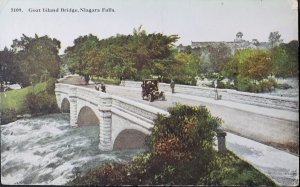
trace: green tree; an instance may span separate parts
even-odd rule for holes
[[[74,41],[74,45],[66,49],[65,52],[68,60],[67,61],[71,72],[75,72],[85,77],[87,82],[90,76],[93,75],[107,77],[119,78],[121,77],[139,80],[163,72],[167,68],[166,64],[172,53],[171,49],[174,43],[179,37],[175,35],[167,36],[160,33],[147,34],[141,27],[133,30],[133,35],[122,35],[118,34],[115,36],[105,39],[100,40],[95,36],[91,35],[85,36],[81,36]],[[164,70],[160,70],[162,66]]]
[[[18,64],[16,60],[16,57],[13,51],[8,49],[6,46],[3,51],[0,51],[0,78],[1,84],[5,83],[10,82],[10,84],[20,83],[22,81],[22,77],[23,75]]]
[[[200,61],[197,55],[196,55],[192,53],[190,54],[186,53],[180,52],[174,55],[176,56],[174,57],[177,63],[172,64],[170,67],[170,68],[172,71],[172,76],[177,82],[188,83],[189,81],[190,85],[193,81],[194,83],[194,78],[198,75],[199,71],[199,65]]]
[[[286,66],[288,62],[288,55],[286,51],[286,50],[281,47],[275,47],[271,50],[272,68],[272,73],[277,77],[286,77],[288,74]]]
[[[213,72],[217,72],[217,73],[221,72],[224,67],[225,64],[229,59],[231,55],[231,49],[223,43],[221,43],[216,46],[209,46],[208,50],[209,50],[210,65]]]
[[[268,77],[272,71],[271,67],[272,65],[269,51],[265,50],[246,50],[245,53],[249,53],[250,54],[245,54],[246,56],[244,60],[240,65],[240,72],[239,74],[244,77],[248,77],[254,80],[258,80],[258,81]]]
[[[69,67],[71,72],[75,72],[79,74],[80,75],[84,76],[86,84],[88,84],[90,77],[90,75],[95,74],[95,72],[101,68],[103,64],[102,55],[100,51],[99,50],[99,39],[95,36],[91,34],[89,35],[81,36],[74,40],[74,45],[70,47],[68,47],[65,51],[68,64]]]
[[[168,109],[170,116],[159,116],[155,121],[149,143],[150,143],[150,152],[154,162],[150,167],[148,172],[155,170],[156,177],[154,177],[154,184],[169,184],[171,180],[173,184],[197,184],[198,179],[207,174],[210,162],[214,159],[215,151],[213,147],[214,143],[215,132],[222,122],[219,118],[212,117],[208,110],[204,107],[198,106],[189,106],[177,104],[176,106]]]
[[[237,57],[235,56],[233,57],[231,57],[230,60],[227,61],[227,63],[225,63],[222,73],[223,76],[229,78],[227,79],[234,80],[236,83],[237,78],[239,74],[239,61]]]
[[[278,31],[274,31],[276,32],[271,32],[269,36],[269,41],[271,45],[272,48],[277,46],[284,41],[281,39],[281,36]]]
[[[280,47],[284,48],[286,50],[288,57],[288,59],[286,65],[287,72],[287,76],[292,76],[297,77],[299,74],[299,42],[295,40],[292,41],[286,44],[281,45]]]
[[[107,75],[111,77],[122,78],[120,77],[127,78],[133,78],[136,74],[137,70],[135,67],[135,63],[133,58],[131,57],[133,53],[132,49],[129,48],[129,45],[132,39],[131,35],[125,36],[127,35],[117,35],[117,36],[106,39],[100,41],[102,48],[101,50],[103,51],[105,60],[109,75]]]
[[[267,77],[271,74],[272,68],[271,56],[270,51],[266,50],[256,49],[246,49],[238,51],[237,51],[233,57],[226,64],[224,69],[223,74],[227,77],[236,81],[238,77],[245,77],[250,78],[250,79],[259,81]]]
[[[37,75],[34,77],[38,80],[34,80],[35,82],[39,81],[44,74],[46,70],[51,77],[57,77],[59,73],[59,69],[60,59],[58,54],[60,47],[60,42],[54,38],[52,39],[47,36],[47,35],[40,37],[37,35],[33,38],[25,36],[24,33],[20,40],[15,39],[12,45],[12,49],[16,54],[16,60],[23,74],[22,84],[27,85],[33,80],[29,80],[32,78],[31,75]]]
[[[134,62],[135,66],[134,66],[137,70],[137,76],[140,77],[142,76],[140,74],[146,70],[153,75],[157,75],[161,74],[162,67],[167,71],[168,66],[165,66],[169,63],[173,61],[172,59],[170,62],[170,59],[172,52],[173,43],[176,42],[179,37],[176,35],[167,36],[160,33],[156,33],[148,34],[143,29],[142,31],[140,26],[138,29],[134,29],[132,40],[129,45],[129,51],[131,51],[130,59]]]
[[[298,74],[299,58],[298,60],[299,45],[298,41],[292,41],[288,43],[283,43],[278,46],[271,49],[272,69],[272,71],[276,77],[296,77]]]

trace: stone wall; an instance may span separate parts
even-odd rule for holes
[[[299,111],[299,101],[298,99],[283,97],[274,96],[262,94],[250,93],[227,89],[218,89],[218,94],[222,96],[222,100],[234,101],[235,102],[242,103],[259,106],[279,109],[293,111]],[[182,85],[176,84],[175,87],[175,92],[178,93],[188,94],[198,96],[213,98],[215,97],[215,89],[211,88],[195,86]],[[141,87],[141,82],[133,81],[125,81],[125,86],[130,87]],[[170,85],[165,83],[159,83],[159,87],[161,91],[171,92]]]

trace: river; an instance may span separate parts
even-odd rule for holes
[[[2,184],[37,184],[62,185],[70,180],[74,179],[77,169],[82,174],[100,165],[110,161],[121,162],[126,162],[139,153],[143,152],[143,149],[102,152],[98,149],[99,137],[99,126],[91,126],[76,128],[69,127],[69,114],[52,114],[48,115],[32,118],[18,120],[9,124],[1,126],[1,180]]]

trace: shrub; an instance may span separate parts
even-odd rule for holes
[[[217,84],[217,88],[224,89],[226,88],[226,84],[224,82],[218,81]]]
[[[203,176],[207,171],[206,169],[211,161],[214,157],[215,151],[213,147],[214,143],[215,131],[222,121],[218,118],[212,117],[208,110],[203,106],[189,106],[177,104],[176,106],[168,109],[170,116],[166,117],[161,115],[154,121],[154,125],[150,139],[149,148],[155,164],[150,167],[155,167],[155,171],[159,174],[154,179],[156,184],[170,184],[170,182],[176,184],[195,184],[197,181],[199,176]]]
[[[266,80],[263,80],[260,82],[261,92],[268,92],[273,91],[277,86],[277,84],[275,80],[276,79],[270,78]]]
[[[276,87],[279,89],[284,89],[284,90],[288,89],[293,88],[293,87],[286,83],[282,84],[278,84]]]
[[[250,84],[249,91],[250,92],[257,93],[261,92],[261,85],[259,84]]]
[[[269,92],[275,89],[276,86],[277,88],[277,84],[275,80],[276,79],[271,78],[264,80],[261,81],[257,83],[254,83],[250,78],[244,77],[239,77],[238,79],[237,88],[239,91],[252,92],[256,93],[265,92]]]
[[[56,79],[55,78],[51,78],[47,80],[46,85],[46,92],[51,95],[54,95],[55,93],[55,87]]]
[[[269,92],[270,90],[270,85],[268,81],[263,81],[259,84],[261,84],[261,92]]]
[[[240,91],[249,92],[251,87],[253,84],[251,79],[246,77],[243,77],[239,76],[238,79],[237,85],[237,89]]]
[[[209,168],[210,171],[208,176],[202,178],[199,180],[200,184],[205,184],[215,186],[224,185],[228,186],[232,185],[255,186],[261,186],[262,184],[268,186],[276,186],[274,182],[265,176],[260,174],[254,167],[240,159],[229,151],[227,153],[219,154],[217,155],[215,160],[211,164]]]
[[[27,108],[29,113],[32,114],[45,114],[57,112],[59,111],[58,108],[56,101],[56,99],[54,95],[50,95],[42,92],[43,93],[30,93],[26,96],[25,101],[25,105]]]
[[[17,113],[15,109],[2,109],[4,110],[0,111],[0,120],[1,124],[0,122],[1,125],[9,123],[14,121],[17,120]]]

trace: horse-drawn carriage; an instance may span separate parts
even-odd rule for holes
[[[164,92],[160,91],[159,92],[158,84],[158,80],[152,79],[147,79],[143,81],[141,86],[142,88],[142,93],[141,93],[143,100],[146,99],[151,102],[157,99],[165,100],[165,96]]]

